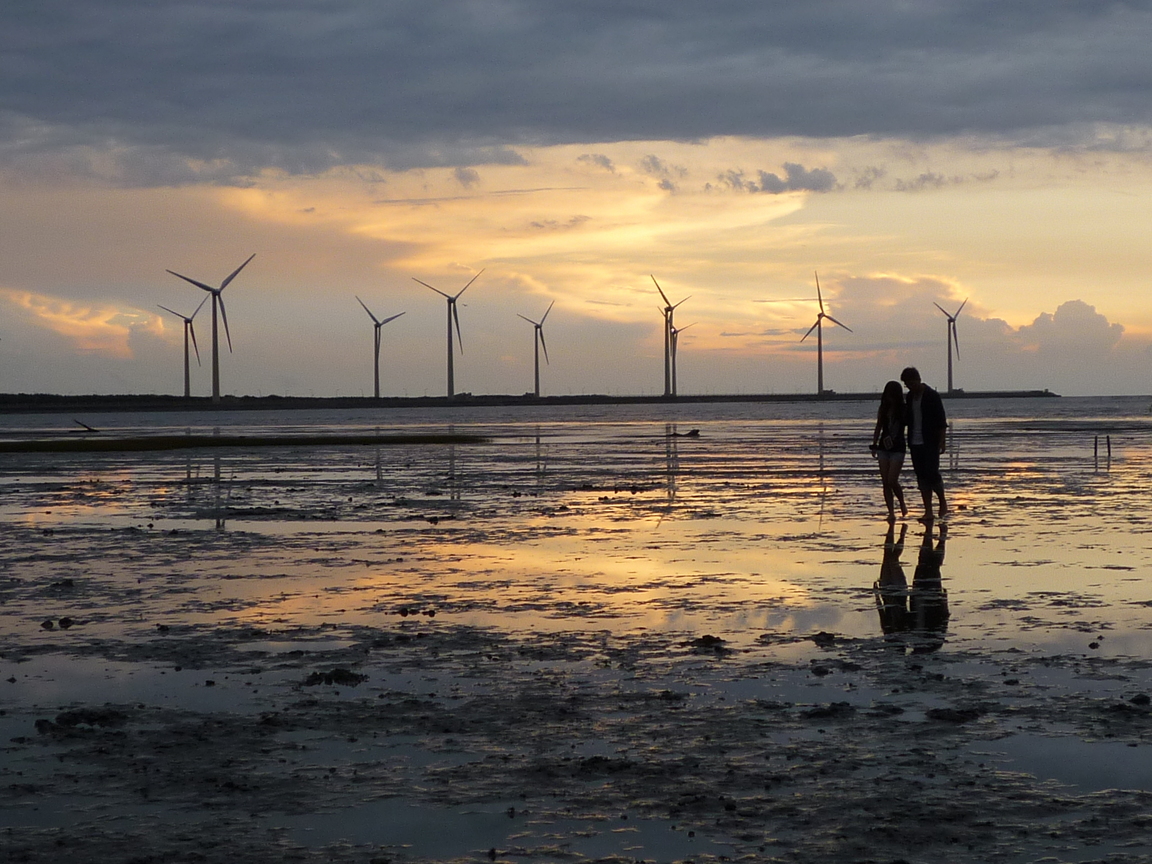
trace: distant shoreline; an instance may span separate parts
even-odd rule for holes
[[[454,397],[345,397],[225,396],[215,405],[209,397],[185,397],[165,395],[101,395],[71,396],[47,394],[0,394],[0,413],[59,413],[75,411],[116,412],[266,410],[336,408],[377,409],[527,406],[697,404],[706,403],[807,402],[836,402],[871,401],[879,398],[879,392],[843,393],[829,391],[823,394],[730,394],[726,395],[648,396],[575,395],[535,397],[531,395],[481,395],[461,394]],[[1059,398],[1059,394],[1044,390],[1023,390],[1019,391],[970,391],[940,392],[946,399]]]

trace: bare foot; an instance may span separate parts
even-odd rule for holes
[[[932,513],[929,512],[919,517],[918,521],[926,525],[930,525],[935,521]]]
[[[906,504],[902,499],[900,502],[901,510],[901,514],[902,518],[907,517],[908,513],[908,509]]]
[[[889,523],[894,523],[896,518],[894,511],[889,510],[886,518]]]

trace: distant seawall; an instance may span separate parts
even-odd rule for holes
[[[750,394],[663,396],[572,395],[535,397],[531,395],[481,395],[461,394],[454,397],[339,397],[225,396],[216,404],[208,397],[183,397],[163,395],[103,395],[71,396],[47,394],[0,394],[0,413],[124,412],[331,409],[455,408],[536,405],[540,406],[597,405],[631,405],[777,402],[842,402],[879,400],[880,392],[842,393],[829,391],[822,394]],[[1045,390],[1018,391],[970,391],[941,392],[941,396],[948,399],[1017,398],[1058,398],[1058,394]]]

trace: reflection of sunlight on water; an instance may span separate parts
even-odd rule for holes
[[[945,476],[954,510],[944,556],[937,525],[926,537],[938,559],[921,561],[926,530],[909,522],[895,573],[862,407],[803,405],[799,419],[754,415],[763,408],[647,408],[617,422],[506,423],[497,415],[461,415],[516,434],[475,447],[287,449],[82,457],[19,457],[0,465],[0,583],[6,650],[0,733],[25,783],[41,784],[15,818],[66,828],[73,780],[54,789],[58,748],[74,746],[35,731],[34,721],[75,704],[116,704],[133,717],[126,732],[83,730],[69,757],[109,778],[115,746],[97,757],[88,744],[106,732],[125,751],[128,783],[98,790],[131,817],[145,774],[135,774],[139,747],[169,723],[181,737],[160,738],[164,760],[188,754],[187,728],[224,730],[192,758],[237,760],[236,787],[220,799],[223,767],[187,795],[188,808],[236,806],[308,845],[354,841],[414,844],[400,853],[457,855],[565,843],[564,855],[675,858],[756,855],[719,821],[737,818],[717,803],[751,777],[753,812],[743,826],[792,825],[803,801],[799,834],[817,826],[823,844],[865,800],[865,836],[888,789],[981,827],[1000,816],[980,810],[1006,776],[1008,816],[1002,855],[970,853],[971,860],[1025,859],[1019,833],[1058,793],[1022,772],[1091,790],[1140,785],[1146,772],[1148,667],[1152,638],[1147,587],[1152,520],[1141,505],[1152,463],[1148,437],[1113,435],[1113,461],[1096,465],[1083,428],[1030,430],[957,403],[956,448]],[[712,796],[696,837],[632,809],[632,800],[675,804],[698,787]],[[949,608],[917,631],[912,593],[930,594],[934,565]],[[881,581],[893,604],[906,603],[904,627],[882,627]],[[356,686],[308,682],[338,667],[368,676]],[[264,791],[303,787],[322,777],[297,799],[258,798]],[[897,844],[926,823],[921,809],[893,834]],[[1111,804],[1082,798],[1095,824]],[[972,722],[931,716],[973,706]],[[185,761],[175,784],[183,788],[199,769]],[[1059,852],[1033,843],[1028,861]],[[896,860],[896,846],[867,856]],[[697,426],[700,438],[667,436]]]
[[[627,628],[722,633],[731,640],[761,629],[803,634],[821,630],[876,637],[879,630],[871,589],[883,556],[882,502],[865,444],[871,405],[670,406],[676,421],[654,420],[655,408],[573,410],[571,424],[531,413],[466,412],[448,422],[457,430],[497,435],[490,444],[457,447],[321,448],[62,457],[22,456],[5,466],[3,521],[10,526],[56,531],[51,543],[82,543],[83,531],[133,528],[133,568],[166,557],[164,579],[182,579],[182,603],[158,602],[156,608],[198,620],[330,622],[383,622],[403,603],[435,605],[448,620],[504,629]],[[1090,634],[1111,633],[1096,651],[1144,643],[1143,575],[1152,561],[1147,541],[1152,524],[1125,496],[1139,493],[1152,461],[1145,439],[1113,429],[1113,458],[1106,472],[1092,461],[1092,440],[1112,419],[1064,420],[1069,404],[1039,405],[1055,417],[1042,428],[976,403],[956,403],[953,458],[945,476],[955,513],[943,577],[953,607],[948,640],[1070,644]],[[444,425],[416,413],[393,413],[401,428],[442,430]],[[318,416],[290,421],[295,431],[342,428]],[[246,431],[283,432],[268,415],[255,424],[233,416],[220,424],[250,423]],[[920,529],[913,524],[903,562],[911,578]],[[204,531],[220,529],[220,543],[207,544]],[[379,417],[360,425],[380,429]]]

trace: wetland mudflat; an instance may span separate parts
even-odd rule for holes
[[[259,418],[258,434],[305,434],[314,430],[476,433],[486,442],[83,454],[8,454],[0,471],[0,771],[0,837],[10,860],[191,861],[717,860],[820,861],[1152,861],[1152,514],[1147,505],[1152,456],[1146,401],[1057,400],[1060,405],[949,404],[956,423],[946,476],[954,512],[945,532],[911,523],[888,534],[868,445],[868,406],[683,406],[422,416]],[[159,415],[136,421],[133,434],[169,434],[190,419]],[[23,418],[7,437],[50,436],[52,420]]]

